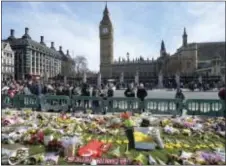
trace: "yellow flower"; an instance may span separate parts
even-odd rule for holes
[[[120,140],[116,140],[116,143],[121,144],[122,144],[122,141]]]
[[[216,146],[212,143],[210,144],[209,145],[210,148],[214,148]]]
[[[32,132],[30,133],[35,133],[37,131],[34,129],[30,131]]]
[[[191,118],[187,119],[187,122],[193,122],[193,120],[194,119]]]
[[[177,148],[181,148],[181,145],[178,143],[177,142],[174,146]]]
[[[106,143],[107,143],[107,140],[105,139],[101,139],[101,142]]]
[[[130,142],[126,139],[122,141],[124,142],[122,143],[128,144]]]
[[[89,141],[93,138],[90,136],[86,138],[86,141]]]
[[[220,148],[224,147],[224,145],[217,143],[216,142],[216,147]]]
[[[111,139],[109,139],[108,142],[111,143],[114,141]]]
[[[202,148],[199,146],[201,145],[197,145],[193,148],[198,149]]]
[[[201,144],[200,147],[203,148],[207,148],[208,146],[204,144]]]
[[[190,146],[187,144],[183,144],[184,149],[185,148],[189,148]]]
[[[165,145],[165,148],[168,149],[172,149],[174,148],[170,145]]]

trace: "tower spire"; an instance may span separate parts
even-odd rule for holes
[[[107,5],[107,0],[106,3],[103,14],[103,17],[100,23],[100,24],[105,25],[112,25],[109,14],[109,11]]]
[[[165,55],[166,55],[166,51],[164,41],[162,40],[161,44],[160,55],[161,57]]]
[[[161,51],[165,51],[165,45],[163,40],[162,39],[161,46]]]
[[[187,37],[186,28],[184,26],[184,30],[182,38],[183,38],[183,46],[185,47],[187,44]]]
[[[107,0],[106,3],[104,11],[104,15],[110,14],[109,13],[107,5]]]
[[[187,36],[186,29],[184,26],[184,31],[183,36]]]

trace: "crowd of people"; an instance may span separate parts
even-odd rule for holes
[[[35,80],[29,79],[31,80],[23,81],[12,81],[2,82],[2,94],[6,94],[13,98],[16,94],[20,94],[31,95],[31,94],[39,96],[42,95],[50,94],[55,95],[62,95],[73,96],[71,95],[80,96],[102,97],[105,98],[103,99],[110,97],[114,97],[114,92],[115,88],[114,84],[111,83],[104,85],[103,84],[99,87],[95,85],[90,85],[86,83],[80,84],[73,84],[51,83],[44,83],[40,80]],[[133,83],[129,83],[124,93],[125,97],[136,97],[140,99],[142,102],[147,96],[147,87],[143,85],[145,84],[140,83],[140,85],[134,85]],[[180,95],[183,94],[180,87],[173,87],[177,90],[175,98],[180,98],[184,100],[184,95]],[[225,88],[222,92],[222,88],[219,92],[219,97],[220,99],[224,99],[225,93]],[[190,84],[194,87],[198,87],[199,88],[205,86],[204,84],[197,84],[193,82],[193,83]]]

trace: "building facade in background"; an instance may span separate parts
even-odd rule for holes
[[[185,28],[184,30],[183,39],[183,43],[181,47],[171,56],[170,57],[167,64],[166,63],[167,68],[166,73],[181,73],[181,75],[191,75],[195,73],[199,75],[217,75],[219,76],[225,73],[225,42],[208,42],[192,43],[188,43],[187,40],[187,34]]]
[[[154,77],[158,76],[160,73],[167,77],[175,76],[177,74],[185,76],[192,75],[195,73],[199,74],[220,75],[225,72],[225,64],[223,63],[225,60],[225,42],[217,42],[195,43],[188,43],[188,36],[185,27],[182,37],[182,45],[174,54],[170,55],[166,50],[165,45],[163,40],[160,48],[160,56],[154,60],[152,56],[150,59],[145,59],[141,57],[134,59],[129,59],[129,53],[126,54],[127,58],[120,58],[116,61],[114,61],[114,34],[113,25],[111,21],[108,9],[106,4],[103,14],[103,17],[100,23],[99,27],[100,49],[100,72],[103,78],[113,78],[119,80],[120,76],[123,73],[125,79],[130,81],[134,81],[134,76],[138,74],[142,81],[147,81]]]
[[[75,68],[75,63],[70,54],[69,55],[69,50],[67,50],[66,54],[63,52],[62,47],[61,45],[59,48],[59,53],[61,54],[62,58],[61,70],[61,74],[60,75],[68,77],[68,76],[72,76],[74,74]]]
[[[14,79],[14,52],[11,47],[9,43],[7,42],[2,41],[1,46],[2,44],[1,49],[1,80]]]
[[[36,76],[47,79],[58,75],[61,74],[62,65],[62,61],[64,60],[61,54],[56,50],[54,46],[54,42],[51,42],[51,46],[49,47],[45,44],[44,37],[45,36],[41,36],[40,41],[40,42],[33,41],[29,34],[29,29],[25,27],[25,34],[20,38],[16,38],[14,34],[14,30],[11,30],[10,36],[5,41],[9,42],[15,54],[15,79],[18,80],[22,80],[29,76]]]

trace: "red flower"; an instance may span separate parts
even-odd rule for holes
[[[103,143],[99,141],[95,140],[94,140],[90,142],[86,145],[82,147],[78,150],[78,155],[84,157],[101,157],[102,153],[101,147],[103,146]]]
[[[38,141],[43,142],[44,140],[44,133],[42,131],[38,131],[40,132],[36,132],[38,133],[36,134],[38,139]]]
[[[124,112],[120,114],[120,117],[124,119],[129,119],[131,115],[131,113],[129,112]]]

